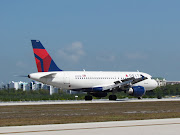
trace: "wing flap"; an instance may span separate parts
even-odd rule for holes
[[[135,79],[134,77],[123,79],[125,80],[121,80],[121,82],[119,81],[115,81],[113,85],[106,86],[102,87],[103,91],[117,89],[115,88],[120,88],[126,86],[130,86],[134,84],[142,81],[147,79],[147,77],[145,77],[142,75],[141,74],[141,78],[139,78]]]

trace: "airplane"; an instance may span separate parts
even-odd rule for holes
[[[28,77],[33,80],[59,88],[66,90],[71,90],[76,91],[87,92],[87,95],[85,96],[85,100],[92,100],[92,96],[102,98],[102,97],[106,97],[109,92],[113,93],[109,96],[109,100],[116,100],[117,98],[116,94],[114,93],[123,91],[128,94],[138,98],[140,100],[145,93],[145,92],[151,90],[155,89],[158,85],[156,81],[149,74],[137,71],[137,72],[128,72],[102,71],[65,71],[59,68],[55,63],[49,54],[39,40],[31,40],[32,45],[34,53],[36,64],[38,72],[29,74]]]

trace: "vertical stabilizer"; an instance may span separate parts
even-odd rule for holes
[[[43,46],[39,40],[31,40],[34,53],[36,63],[38,71],[39,72],[43,72],[58,71],[62,71],[61,69],[57,67],[57,66],[49,54]]]

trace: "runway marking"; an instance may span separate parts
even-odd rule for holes
[[[148,126],[156,126],[171,125],[176,125],[180,124],[180,123],[167,123],[165,124],[154,124],[140,125],[136,125],[122,126],[116,126],[102,127],[96,127],[86,128],[82,128],[68,129],[59,129],[45,130],[30,131],[26,131],[12,132],[8,132],[0,133],[1,134],[9,134],[24,133],[28,133],[41,132],[45,132],[60,131],[66,131],[70,130],[68,131],[76,130],[80,130],[95,129],[110,128],[119,128],[123,127],[121,128],[126,127],[138,127],[143,126],[141,127]]]

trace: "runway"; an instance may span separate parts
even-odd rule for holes
[[[80,100],[73,100],[75,101],[71,100],[67,101],[68,100],[59,100],[53,101],[49,100],[45,101],[26,101],[10,102],[0,102],[0,106],[6,106],[21,105],[41,105],[56,104],[80,104],[95,103],[113,103],[128,102],[150,102],[165,101],[180,101],[180,98],[168,98],[166,99],[144,99],[140,100],[136,99],[120,99],[115,101],[111,101],[104,99],[88,101]]]
[[[143,120],[127,121],[107,122],[86,123],[66,124],[60,124],[44,125],[24,126],[3,127],[0,127],[0,134],[4,135],[8,134],[9,135],[53,135],[61,134],[66,135],[90,135],[94,134],[103,135],[112,135],[110,134],[117,135],[121,134],[126,135],[131,135],[129,134],[138,135],[145,135],[143,134],[150,135],[154,134],[163,135],[171,135],[171,134],[175,135],[179,135],[180,129],[180,118],[175,118],[177,119],[161,119]]]

